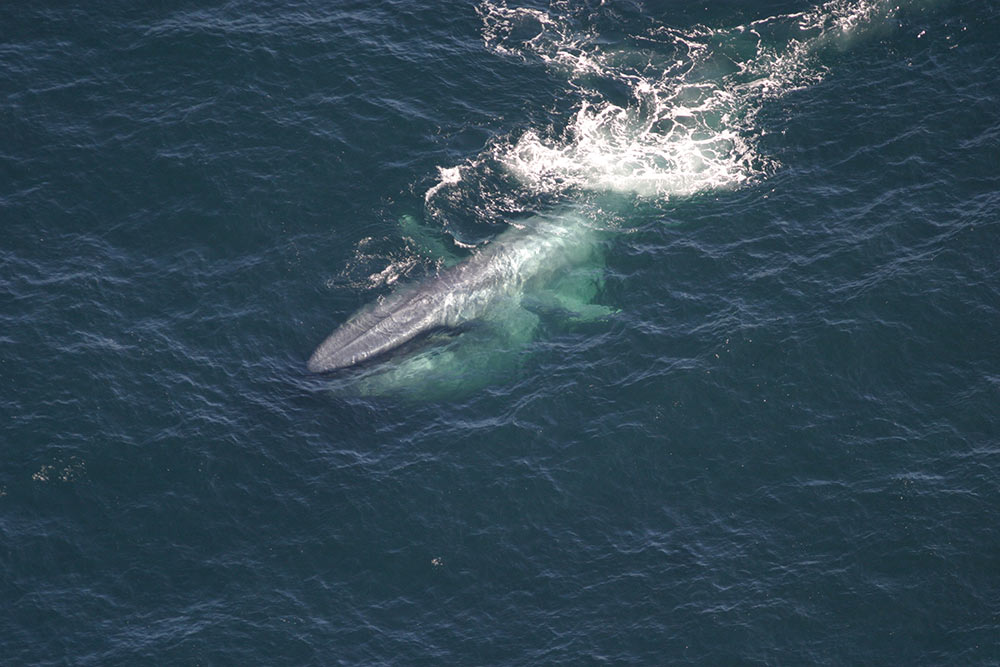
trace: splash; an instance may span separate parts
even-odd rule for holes
[[[479,6],[484,44],[488,50],[505,57],[540,61],[566,76],[568,93],[578,98],[577,108],[560,132],[547,133],[529,129],[515,137],[499,140],[464,168],[472,174],[486,162],[497,163],[534,195],[561,195],[578,191],[610,192],[659,199],[737,188],[766,178],[780,165],[759,151],[759,139],[766,133],[755,120],[766,102],[822,80],[827,72],[819,57],[827,49],[843,49],[888,25],[899,6],[873,0],[828,2],[806,12],[769,17],[726,30],[698,26],[684,30],[648,25],[635,35],[606,39],[596,29],[602,10],[571,9],[567,2],[553,2],[548,12],[487,1]],[[435,208],[434,199],[459,182],[454,171],[442,170],[441,178],[426,194],[429,209]]]

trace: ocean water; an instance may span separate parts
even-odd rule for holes
[[[7,3],[0,7],[0,660],[4,665],[651,664],[1000,664],[1000,5],[982,0],[856,0],[687,3],[674,0],[537,1],[124,3]],[[305,368],[312,350],[360,307],[421,284],[520,233],[527,254],[551,239],[550,220],[581,234],[557,259],[589,277],[579,295],[598,317],[575,317],[572,308],[534,307],[512,272],[506,305],[487,323],[345,372],[314,375]]]

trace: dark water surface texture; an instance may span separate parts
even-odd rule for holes
[[[6,3],[0,6],[0,585],[0,663],[7,665],[610,664],[1000,664],[1000,5],[982,0],[691,2],[670,1],[234,2],[222,3]],[[362,305],[444,270],[443,250],[471,256],[512,227],[545,241],[544,218],[586,237],[595,318],[576,318],[552,306],[526,310],[518,288],[496,321],[351,372],[315,377],[304,366],[314,347]]]

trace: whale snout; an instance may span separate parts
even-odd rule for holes
[[[308,360],[306,365],[309,372],[314,373],[326,373],[348,367],[354,364],[353,360],[346,355],[342,354],[341,350],[335,344],[331,344],[331,336],[315,350]]]

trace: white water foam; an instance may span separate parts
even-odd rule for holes
[[[425,193],[425,203],[429,203],[437,192],[442,188],[448,185],[455,184],[461,181],[462,177],[461,170],[461,166],[448,168],[438,167],[439,175],[439,181]]]
[[[778,164],[758,151],[758,141],[764,132],[755,119],[765,102],[820,81],[827,72],[817,57],[825,48],[841,49],[887,24],[898,7],[876,0],[833,0],[807,12],[770,17],[730,29],[648,27],[614,45],[603,44],[592,22],[561,0],[554,0],[548,11],[508,7],[506,3],[487,0],[479,6],[485,47],[501,56],[540,60],[566,75],[570,92],[580,97],[576,111],[561,130],[551,134],[528,129],[515,138],[497,141],[482,155],[461,168],[441,169],[440,179],[425,195],[429,213],[435,213],[433,199],[460,181],[463,171],[473,175],[485,160],[498,163],[532,194],[559,195],[579,190],[623,193],[656,200],[735,188],[766,177]]]

